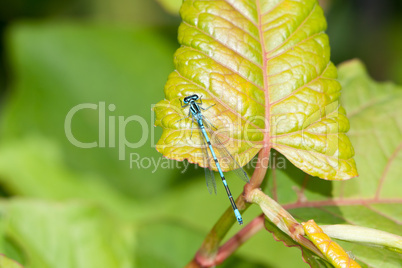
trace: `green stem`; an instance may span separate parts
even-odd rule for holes
[[[260,206],[263,212],[271,222],[275,223],[282,231],[290,236],[293,236],[291,230],[295,229],[295,226],[299,224],[293,217],[290,213],[286,211],[283,207],[274,200],[268,196],[259,189],[255,189],[248,193],[250,194],[247,197],[247,202],[254,203]],[[303,232],[302,226],[300,231]]]
[[[290,213],[274,200],[268,196],[259,189],[255,189],[248,193],[246,202],[254,203],[260,206],[265,216],[283,232],[289,236],[295,241],[307,248],[319,256],[323,258],[325,257],[322,254],[317,248],[311,241],[304,237],[304,231],[302,225],[297,222]]]

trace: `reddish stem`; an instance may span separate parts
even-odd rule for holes
[[[221,263],[225,260],[241,246],[245,242],[259,231],[264,228],[265,217],[263,214],[253,220],[245,227],[239,232],[224,244],[219,250],[215,260],[216,261],[216,265]]]
[[[186,267],[210,267],[222,262],[247,240],[259,230],[262,229],[264,221],[264,216],[262,215],[253,220],[244,228],[227,242],[226,244],[219,248],[220,243],[229,230],[233,225],[235,221],[233,217],[228,215],[233,213],[231,206],[222,216],[215,225],[205,239],[202,245],[196,254],[194,258]],[[249,183],[245,185],[243,193],[236,201],[236,203],[241,211],[244,211],[248,206],[245,202],[245,198],[252,189],[259,188],[265,176],[268,167],[269,159],[270,147],[265,147],[259,152],[257,165]]]
[[[187,268],[200,267],[212,267],[222,263],[224,261],[234,252],[245,242],[259,231],[264,228],[264,224],[265,216],[262,214],[253,220],[245,227],[239,232],[225,243],[222,247],[220,247],[217,253],[213,259],[206,258],[201,254],[197,253],[194,259],[186,266]]]
[[[256,188],[259,188],[266,174],[269,163],[270,149],[270,147],[265,147],[259,152],[257,164],[254,172],[250,180],[250,183],[246,184],[244,188],[244,194],[247,196],[249,192]]]
[[[227,233],[236,221],[233,215],[233,210],[230,206],[224,213],[213,227],[209,233],[206,237],[196,255],[197,256],[203,259],[207,259],[212,260],[215,258],[221,242]],[[244,211],[247,207],[245,203],[244,196],[242,195],[237,198],[236,203],[240,211]]]

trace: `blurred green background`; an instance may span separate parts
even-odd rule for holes
[[[163,88],[169,74],[173,69],[173,53],[178,48],[177,31],[180,19],[175,9],[178,1],[131,0],[3,0],[0,4],[0,94],[1,98],[0,147],[1,238],[0,252],[31,267],[182,267],[192,258],[209,229],[228,205],[225,194],[210,197],[205,187],[203,171],[190,165],[184,174],[187,163],[179,163],[161,158],[154,148],[162,130],[153,127],[151,107],[164,97]],[[391,80],[402,84],[402,1],[337,0],[320,2],[326,13],[333,61],[337,64],[356,57],[365,62],[371,76],[378,80]],[[288,249],[265,232],[253,238],[222,266],[231,267],[309,267],[301,261],[299,249]],[[72,145],[66,137],[64,125],[66,115],[74,106],[84,103],[98,104],[98,109],[84,109],[74,116],[71,133],[82,142],[99,141],[99,105],[105,104],[105,147],[83,149]],[[144,141],[139,148],[127,148],[124,160],[119,160],[119,133],[133,143]],[[139,116],[128,124],[123,134],[117,123],[131,116]],[[232,192],[240,192],[242,184],[233,180]],[[246,212],[249,218],[260,213],[255,207]],[[130,155],[142,160],[130,166]],[[112,103],[116,109],[108,109]]]

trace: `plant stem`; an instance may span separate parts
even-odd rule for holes
[[[255,189],[249,193],[246,201],[254,203],[260,206],[263,212],[268,219],[274,224],[284,233],[293,239],[293,240],[307,248],[314,253],[323,258],[325,257],[322,254],[317,248],[311,241],[304,237],[304,231],[302,225],[297,222],[289,212],[284,209],[281,205],[264,193],[259,189]]]
[[[290,213],[286,211],[283,207],[274,200],[268,196],[259,189],[255,189],[249,193],[247,201],[251,203],[254,203],[260,206],[263,212],[271,222],[275,223],[279,229],[291,237],[293,235],[293,231],[299,224],[293,217]],[[301,225],[300,227],[301,231],[302,229]]]
[[[258,161],[256,167],[252,176],[250,180],[250,183],[246,184],[244,188],[244,193],[246,197],[253,189],[259,188],[265,177],[269,163],[270,149],[272,148],[268,147],[263,147],[259,153],[258,157]]]
[[[232,215],[232,209],[233,208],[229,207],[214,226],[210,232],[207,236],[197,254],[207,258],[215,257],[220,243],[235,222],[235,218]],[[245,198],[246,192],[250,190],[260,186],[264,177],[265,177],[267,166],[268,168],[268,161],[270,149],[268,147],[261,150],[258,156],[259,160],[252,176],[249,183],[245,185],[244,190],[242,195],[237,198],[236,203],[240,211],[244,211],[247,209],[248,205]]]
[[[226,259],[242,245],[246,241],[254,235],[259,231],[264,228],[265,216],[262,214],[253,220],[245,227],[239,232],[224,244],[219,250],[215,260],[216,261],[216,265],[222,263]]]
[[[223,239],[232,226],[236,221],[235,217],[233,217],[233,211],[232,207],[228,207],[228,208],[213,227],[205,239],[201,247],[197,253],[197,255],[205,259],[215,258],[217,252],[220,244]],[[237,198],[236,203],[240,211],[245,211],[249,205],[245,203],[244,195],[241,195]]]
[[[198,252],[195,257],[191,262],[187,264],[186,268],[205,267],[212,267],[217,265],[223,262],[245,242],[259,231],[264,228],[265,216],[262,214],[253,220],[245,227],[239,232],[225,243],[224,245],[219,248],[213,258],[206,258]]]
[[[199,250],[197,252],[194,258],[191,262],[187,264],[186,268],[201,267],[210,267],[215,266],[216,260],[218,253],[220,244],[223,239],[232,226],[236,221],[235,217],[233,217],[233,210],[230,206],[224,213],[213,227],[205,239]],[[250,204],[245,204],[245,201],[243,195],[241,195],[237,198],[236,202],[240,211],[245,211]]]
[[[186,268],[200,268],[202,267],[201,264],[198,263],[195,258],[189,262],[185,267]]]
[[[197,252],[194,258],[186,267],[207,267],[214,266],[218,259],[221,262],[231,254],[245,241],[258,231],[259,221],[259,217],[255,219],[234,237],[231,239],[219,251],[219,246],[221,242],[235,222],[236,221],[232,214],[233,212],[231,207],[229,207],[220,218],[208,234],[200,248]],[[244,211],[248,208],[249,204],[247,204],[245,196],[254,189],[260,187],[261,184],[265,176],[268,167],[269,159],[270,147],[265,147],[259,152],[257,165],[251,178],[249,183],[247,183],[244,187],[243,193],[237,198],[236,203],[240,211]],[[234,243],[234,241],[238,241],[239,243]]]

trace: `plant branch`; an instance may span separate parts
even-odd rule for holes
[[[208,258],[216,255],[220,243],[235,222],[235,218],[232,215],[232,209],[233,208],[229,207],[214,226],[204,241],[200,249],[197,254]],[[246,192],[257,187],[261,185],[262,181],[265,176],[269,161],[269,147],[262,149],[259,154],[258,158],[259,160],[249,183],[246,184],[244,188],[243,194],[237,198],[236,203],[240,211],[245,211],[248,206],[245,201]]]
[[[230,239],[220,248],[216,257],[216,265],[220,264],[226,259],[234,252],[246,241],[254,235],[259,231],[264,228],[265,216],[262,214],[250,222],[250,223],[234,236]]]
[[[289,236],[295,241],[307,248],[319,256],[323,258],[325,257],[322,254],[312,242],[308,239],[304,237],[304,231],[302,225],[295,220],[291,214],[287,211],[279,204],[274,200],[264,193],[259,189],[253,189],[249,194],[246,201],[259,205],[267,218],[283,232]]]
[[[196,267],[192,266],[194,262],[203,265],[201,267],[208,267],[214,263],[219,249],[220,244],[223,239],[227,233],[236,221],[235,217],[233,217],[233,211],[232,207],[228,207],[228,208],[213,227],[203,242],[200,248],[197,252],[195,256],[193,261],[189,263],[187,267]],[[245,203],[244,195],[241,195],[237,198],[236,203],[240,211],[245,211],[248,207],[250,205]]]
[[[254,189],[259,188],[264,179],[269,165],[270,147],[265,147],[260,150],[256,167],[252,176],[250,180],[250,183],[246,184],[244,188],[244,195],[246,196]]]
[[[253,220],[245,227],[218,249],[217,253],[215,254],[213,258],[206,258],[202,255],[197,252],[196,257],[186,266],[187,268],[200,267],[213,267],[220,264],[224,261],[233,253],[246,241],[254,235],[259,231],[264,228],[265,216],[262,214]]]
[[[220,243],[226,235],[235,222],[235,219],[232,215],[233,212],[230,206],[224,213],[213,227],[205,239],[199,250],[197,252],[194,258],[186,267],[196,267],[195,264],[203,265],[197,267],[206,267],[213,266],[217,261],[218,256],[222,261],[225,259],[239,247],[242,243],[250,237],[249,234],[253,235],[255,233],[248,230],[254,230],[253,226],[256,225],[257,220],[255,219],[242,230],[246,229],[246,230],[229,240],[232,243],[226,244],[224,249],[218,252]],[[251,181],[244,186],[243,194],[237,198],[236,203],[241,212],[245,211],[248,207],[245,196],[253,189],[258,188],[261,184],[265,176],[268,167],[270,148],[265,146],[260,152],[258,158],[258,163],[250,180]],[[242,235],[246,235],[245,239],[241,240],[242,242],[237,244],[232,241],[239,240]]]
[[[214,256],[219,248],[220,243],[226,235],[227,233],[236,221],[235,217],[233,217],[233,210],[231,205],[225,212],[214,226],[204,241],[199,251],[202,255],[207,256]],[[237,198],[236,203],[238,206],[240,211],[246,211],[245,201],[243,195],[242,195]]]

